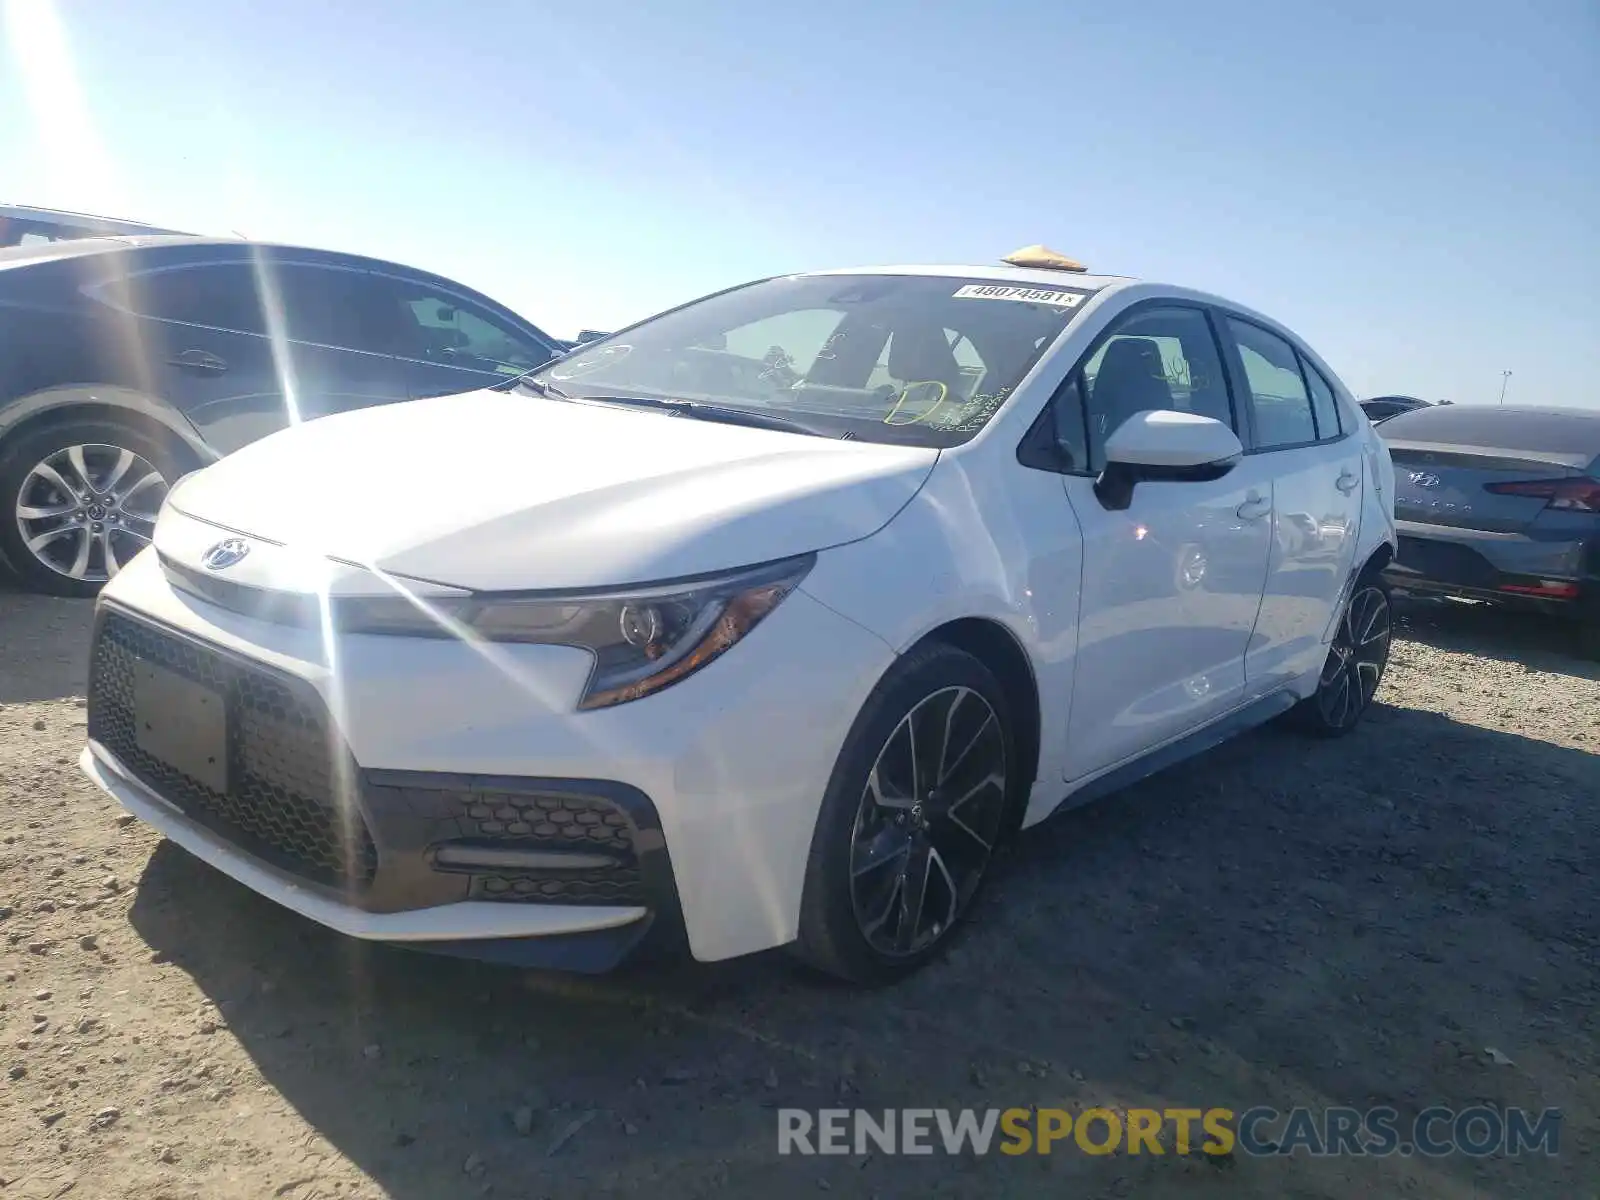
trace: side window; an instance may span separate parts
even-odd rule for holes
[[[1103,465],[1105,440],[1130,416],[1148,410],[1181,410],[1209,417],[1235,427],[1225,376],[1211,326],[1203,310],[1183,307],[1159,307],[1138,310],[1118,323],[1080,370],[1081,388],[1086,399],[1089,468],[1098,471]]]
[[[1052,402],[1051,431],[1060,462],[1068,471],[1084,471],[1091,460],[1085,438],[1086,424],[1083,383],[1080,376],[1074,376],[1058,393]]]
[[[552,353],[541,344],[493,315],[455,296],[421,284],[387,276],[371,275],[366,278],[372,294],[368,306],[374,321],[388,325],[390,352],[400,357],[489,372],[516,373],[547,363]]]
[[[294,341],[369,353],[392,354],[398,327],[393,310],[385,312],[382,299],[367,272],[305,264],[285,264],[264,267],[280,318],[282,336]]]
[[[253,270],[246,264],[215,264],[160,270],[128,278],[125,292],[118,288],[119,297],[137,314],[161,320],[255,334],[266,332],[262,305]]]
[[[1267,449],[1310,443],[1318,439],[1311,399],[1300,371],[1297,355],[1288,342],[1256,325],[1230,317],[1227,326],[1237,345],[1249,389],[1258,448]]]
[[[1326,441],[1338,438],[1343,432],[1337,401],[1331,387],[1321,373],[1301,356],[1300,363],[1304,377],[1308,381],[1318,439]]]
[[[543,364],[550,356],[541,347],[476,308],[466,306],[454,297],[414,293],[406,302],[409,318],[425,347],[425,358],[465,366],[480,366],[490,369],[506,367],[524,370]]]

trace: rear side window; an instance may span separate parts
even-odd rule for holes
[[[1309,388],[1318,439],[1325,441],[1339,438],[1343,432],[1339,408],[1334,392],[1323,375],[1300,355],[1300,365]]]
[[[247,264],[213,264],[161,270],[134,276],[125,281],[126,292],[118,286],[116,300],[139,315],[167,321],[247,333],[265,333],[265,322],[255,274]]]
[[[1313,443],[1317,440],[1317,427],[1311,398],[1294,349],[1286,340],[1250,323],[1229,316],[1225,322],[1236,344],[1249,390],[1258,448],[1269,449]]]

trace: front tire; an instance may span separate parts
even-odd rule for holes
[[[1392,601],[1389,587],[1376,574],[1363,574],[1352,591],[1319,679],[1317,690],[1288,713],[1292,725],[1315,736],[1340,737],[1353,730],[1372,703],[1387,664],[1392,636]]]
[[[932,644],[899,660],[879,683],[853,726],[830,779],[814,833],[794,954],[821,971],[859,984],[885,983],[911,973],[943,951],[977,899],[1020,785],[1012,720],[1003,690],[993,673],[977,657],[949,645]]]
[[[30,590],[71,597],[91,597],[151,539],[156,515],[169,488],[183,470],[165,444],[130,426],[98,417],[68,417],[26,431],[0,447],[0,554]]]

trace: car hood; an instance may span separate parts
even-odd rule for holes
[[[483,391],[329,416],[274,434],[181,481],[168,498],[172,509],[229,531],[410,578],[476,590],[587,588],[685,577],[827,548],[866,537],[884,526],[914,495],[938,458],[937,450],[844,441],[697,420],[664,413],[548,400],[522,394]]]

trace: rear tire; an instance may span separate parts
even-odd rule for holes
[[[915,971],[943,951],[977,899],[1020,788],[1015,735],[1003,688],[985,663],[961,649],[936,642],[899,660],[879,683],[852,726],[827,787],[813,836],[796,942],[789,947],[792,954],[821,971],[857,984],[887,983]]]
[[[113,418],[68,415],[27,430],[0,445],[0,554],[27,589],[61,596],[90,598],[151,539],[155,516],[166,493],[187,467],[163,441]]]
[[[1322,737],[1338,737],[1351,733],[1373,701],[1388,661],[1393,625],[1392,599],[1389,587],[1377,572],[1366,571],[1359,578],[1347,602],[1315,692],[1286,713],[1288,722],[1300,731]]]

